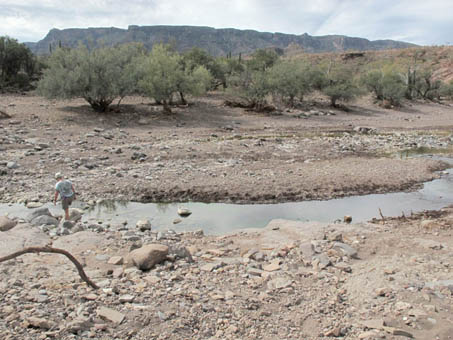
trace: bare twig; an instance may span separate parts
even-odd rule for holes
[[[74,263],[82,280],[86,282],[90,286],[95,289],[98,289],[99,287],[87,277],[80,262],[72,255],[68,252],[64,250],[47,246],[45,247],[31,247],[25,248],[12,254],[8,255],[4,257],[0,257],[0,263],[6,261],[10,260],[27,253],[39,253],[43,252],[50,253],[56,253],[64,255],[69,258],[70,261]]]
[[[379,213],[382,219],[382,221],[385,221],[385,217],[384,217],[380,208],[377,209],[379,209]]]

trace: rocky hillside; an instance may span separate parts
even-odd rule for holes
[[[378,50],[410,47],[415,45],[403,42],[388,40],[382,40],[370,41],[366,39],[336,35],[324,36],[311,36],[307,34],[297,35],[278,33],[268,33],[251,30],[225,29],[218,29],[207,27],[185,26],[129,26],[128,29],[108,28],[64,29],[65,30],[52,29],[43,40],[36,43],[26,43],[34,53],[40,55],[48,54],[51,48],[55,48],[59,45],[70,47],[75,47],[80,43],[92,47],[105,46],[133,42],[142,42],[148,49],[157,43],[168,43],[174,45],[180,52],[195,47],[204,49],[214,56],[220,56],[230,54],[237,55],[250,53],[257,49],[270,48],[284,49],[297,47],[306,52],[326,52],[356,50],[362,51],[367,50]]]

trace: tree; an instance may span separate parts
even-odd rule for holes
[[[248,68],[254,71],[265,71],[271,67],[276,63],[279,58],[279,56],[275,50],[269,49],[257,49],[252,55],[252,59],[248,60],[247,63]]]
[[[185,94],[200,95],[208,90],[211,77],[209,72],[204,66],[197,66],[192,69],[191,67],[184,68],[184,64],[181,57],[178,53],[171,51],[168,47],[159,44],[154,46],[149,56],[144,63],[143,70],[144,74],[143,78],[140,82],[140,86],[145,93],[150,97],[163,104],[164,112],[171,112],[170,104],[175,93],[179,93],[181,100],[185,103]]]
[[[358,96],[361,92],[359,88],[356,85],[353,78],[354,72],[346,67],[341,67],[337,66],[335,67],[329,67],[328,73],[326,75],[326,79],[325,86],[323,86],[322,91],[324,94],[330,98],[331,105],[334,107],[338,107],[337,101],[341,100],[346,102],[351,100]]]
[[[231,91],[237,96],[242,98],[246,101],[248,106],[257,110],[260,111],[266,106],[266,98],[271,92],[272,87],[269,80],[269,72],[258,71],[254,71],[247,68],[245,71],[240,74],[235,74],[229,78],[229,83],[231,86]]]
[[[453,98],[453,80],[448,83],[442,83],[441,86],[440,91],[440,95],[445,97],[448,99],[452,100]]]
[[[374,70],[369,72],[362,77],[361,82],[368,90],[374,94],[377,100],[382,101],[386,100],[392,105],[400,105],[401,101],[404,97],[407,89],[406,85],[403,79],[399,73],[394,70],[390,69],[388,70]]]
[[[48,98],[56,98],[67,99],[81,97],[85,99],[96,112],[107,112],[110,104],[117,98],[122,98],[126,95],[136,93],[139,73],[134,71],[134,63],[144,52],[140,45],[135,44],[125,46],[95,49],[90,51],[84,46],[80,46],[76,49],[58,48],[50,57],[48,61],[48,68],[44,72],[43,76],[38,85],[38,93]]]
[[[29,87],[30,82],[38,71],[36,59],[28,47],[23,44],[21,44],[15,39],[10,38],[6,36],[2,36],[0,39],[0,87],[6,86],[17,87],[23,89]]]
[[[281,97],[283,101],[287,101],[290,106],[294,106],[294,101],[297,97],[300,101],[310,90],[309,75],[307,67],[295,61],[283,61],[275,64],[269,71],[269,80],[272,92]]]
[[[439,92],[441,87],[441,80],[435,80],[432,78],[433,72],[430,68],[426,68],[421,70],[417,73],[417,77],[415,78],[414,89],[416,92],[418,97],[420,97],[424,99],[428,99],[432,100],[439,96]]]

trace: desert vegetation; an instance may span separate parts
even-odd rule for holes
[[[171,106],[175,104],[187,105],[187,100],[213,90],[223,90],[234,98],[228,103],[257,111],[285,109],[302,105],[307,96],[314,93],[324,96],[332,106],[346,109],[347,102],[369,93],[373,95],[376,104],[386,108],[403,106],[405,101],[422,100],[438,101],[443,98],[452,99],[453,87],[449,70],[453,56],[450,48],[415,48],[382,52],[299,54],[289,56],[279,49],[260,49],[249,55],[215,57],[200,48],[193,48],[183,53],[179,53],[168,45],[156,44],[149,53],[143,45],[135,43],[92,49],[82,45],[76,48],[58,47],[52,49],[52,54],[44,59],[38,60],[27,47],[8,37],[1,37],[0,42],[0,64],[1,70],[0,85],[2,89],[14,86],[23,90],[37,84],[37,93],[52,99],[84,98],[96,112],[107,112],[114,101],[119,105],[126,95],[140,95],[149,97],[162,106],[165,112],[171,112]]]

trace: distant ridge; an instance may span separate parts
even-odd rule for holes
[[[59,45],[70,47],[76,47],[80,43],[93,48],[135,42],[143,43],[146,48],[151,49],[155,43],[170,43],[180,52],[196,47],[204,49],[213,56],[225,56],[231,53],[232,55],[249,54],[257,49],[272,48],[284,50],[289,47],[301,49],[308,53],[345,51],[352,50],[359,51],[393,49],[413,47],[417,45],[404,42],[389,40],[380,40],[372,41],[362,38],[349,37],[340,35],[316,36],[311,36],[306,33],[301,35],[260,32],[252,30],[242,30],[230,28],[226,29],[217,29],[209,27],[191,26],[138,26],[132,25],[126,29],[114,28],[74,28],[61,30],[57,29],[51,29],[44,39],[36,43],[26,43],[35,54],[40,55],[49,54],[51,48],[55,48]]]

